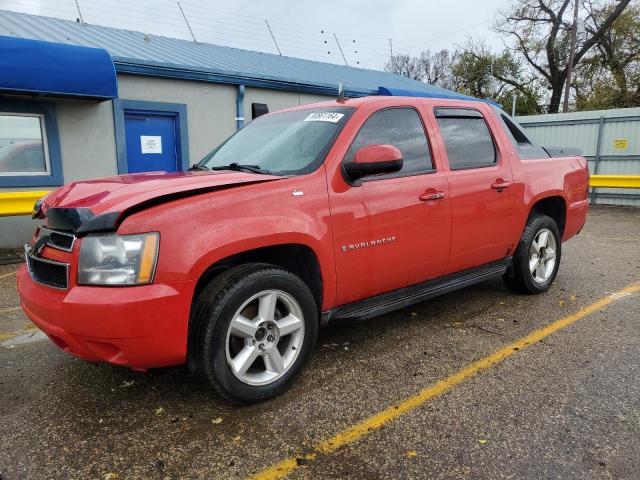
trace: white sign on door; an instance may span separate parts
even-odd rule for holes
[[[140,136],[141,146],[141,150],[142,154],[162,154],[162,136]]]

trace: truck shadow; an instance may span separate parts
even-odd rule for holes
[[[406,329],[424,329],[424,333],[451,325],[452,321],[458,323],[473,319],[510,293],[500,280],[487,282],[371,319],[352,321],[334,321],[320,330],[316,347],[307,376],[312,375],[314,370],[320,369],[345,351],[350,351],[361,346],[376,348],[381,347],[375,344],[390,335],[402,335]],[[188,372],[186,367],[177,367],[153,369],[143,373],[134,372],[125,368],[102,364],[94,365],[62,355],[58,377],[66,377],[66,382],[74,385],[74,395],[80,393],[87,398],[94,398],[96,394],[91,394],[96,388],[98,392],[108,389],[111,397],[120,398],[124,401],[154,400],[168,402],[173,401],[215,404],[225,410],[229,408],[208,385]],[[249,409],[257,407],[243,407],[243,411]]]

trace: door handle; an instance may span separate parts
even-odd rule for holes
[[[496,190],[500,192],[505,188],[506,188],[512,185],[514,183],[511,181],[506,181],[500,178],[499,177],[491,186],[491,188]]]
[[[445,197],[445,196],[444,192],[434,191],[429,191],[424,193],[419,196],[419,200],[424,201],[430,201],[439,200]]]

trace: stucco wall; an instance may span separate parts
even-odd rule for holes
[[[57,102],[57,119],[63,167],[63,177],[65,183],[84,179],[117,174],[116,156],[112,101],[98,102],[61,101]]]
[[[236,131],[236,101],[237,87],[200,82],[129,75],[118,75],[119,89],[119,98],[125,100],[139,100],[186,104],[187,108],[190,160],[191,165],[196,163],[207,153]],[[112,101],[94,102],[67,100],[46,100],[56,102],[58,130],[60,138],[64,183],[85,179],[117,174],[116,149]],[[251,103],[267,103],[270,112],[297,105],[327,100],[333,97],[254,88],[246,88],[244,106],[246,123],[251,120]],[[38,222],[24,216],[0,218],[0,248],[19,247],[29,239]],[[1,191],[49,190],[48,186],[35,188],[0,188]]]
[[[244,105],[244,112],[245,124],[251,121],[252,112],[251,107],[251,103],[262,103],[267,104],[270,112],[299,105],[324,101],[335,98],[321,95],[303,94],[289,92],[264,89],[251,88],[247,88],[245,92]]]
[[[153,78],[129,75],[119,75],[119,97],[123,100],[139,100],[186,104],[188,121],[190,164],[196,163],[205,155],[236,131],[236,109],[237,87],[233,86],[181,80]],[[302,104],[327,100],[333,97],[255,88],[246,88],[244,100],[244,117],[246,122],[251,121],[251,103],[267,103],[270,112]]]

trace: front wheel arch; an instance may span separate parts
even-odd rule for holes
[[[290,272],[268,264],[252,263],[232,267],[208,283],[196,301],[194,316],[198,318],[197,329],[191,332],[190,339],[194,346],[192,351],[190,369],[200,377],[207,380],[222,397],[234,403],[246,404],[265,400],[281,393],[290,387],[304,367],[314,347],[319,323],[315,302],[311,293],[302,280]],[[246,329],[251,321],[254,325],[250,337],[259,342],[267,341],[262,337],[258,338],[259,330],[264,330],[262,322],[271,318],[274,325],[275,346],[287,350],[294,334],[287,316],[289,312],[304,323],[302,344],[296,343],[293,350],[300,349],[290,359],[292,363],[278,376],[263,384],[253,384],[242,381],[229,362],[229,337],[236,311],[241,312],[242,326],[234,335],[247,336]],[[273,303],[270,317],[255,314],[262,310],[262,304],[251,312],[243,310],[257,294],[277,292],[289,296],[300,311],[292,312],[282,305],[284,312]],[[233,354],[242,356],[241,350],[248,349],[257,352],[256,346],[246,344]],[[274,308],[287,318],[273,317]],[[269,359],[269,349],[263,352]],[[249,365],[258,359],[253,356]],[[281,328],[282,338],[276,333]],[[285,352],[281,352],[282,358],[286,358]],[[279,324],[280,320],[285,322],[284,326]],[[278,343],[278,338],[286,343]]]
[[[309,246],[302,244],[278,244],[245,251],[220,259],[211,265],[200,275],[193,294],[187,336],[187,364],[192,372],[196,370],[194,356],[195,346],[194,342],[199,328],[197,316],[195,314],[195,308],[197,300],[202,291],[213,281],[231,269],[239,266],[259,263],[279,267],[294,274],[302,280],[311,292],[317,305],[319,318],[324,294],[322,270],[318,257],[314,251]]]

